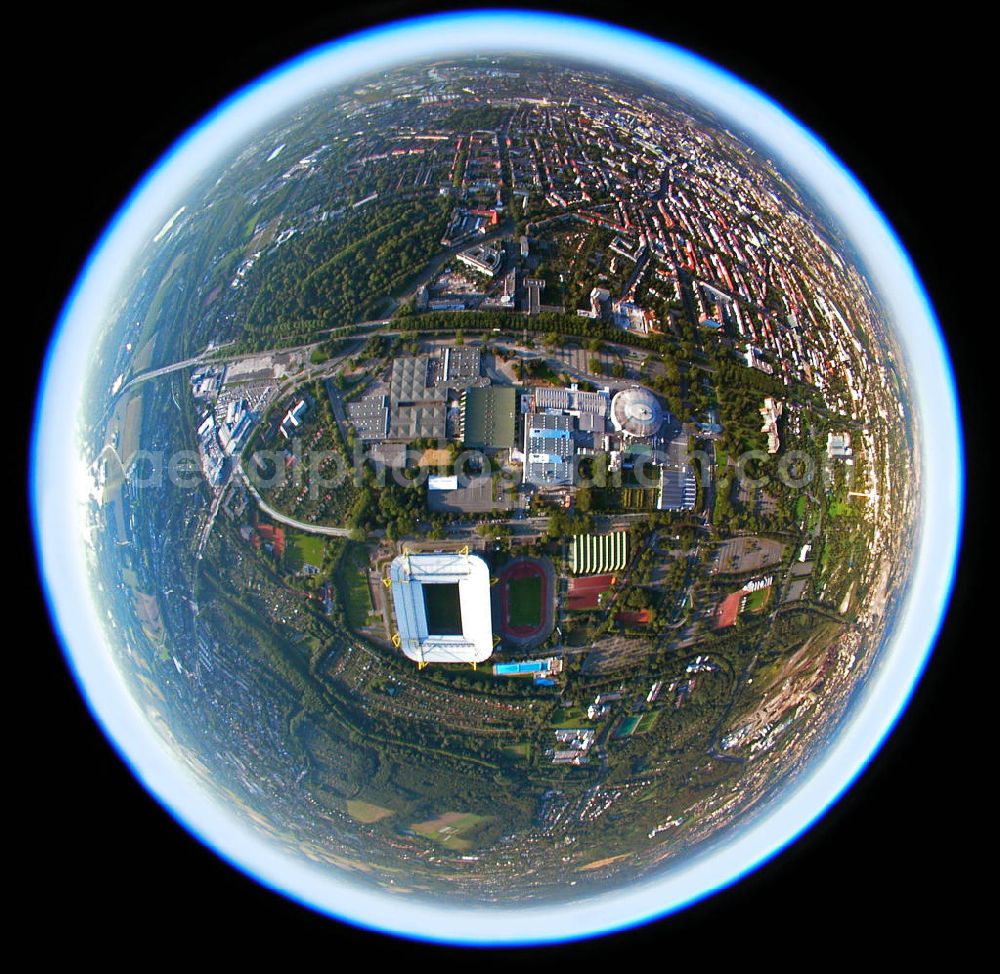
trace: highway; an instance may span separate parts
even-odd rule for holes
[[[301,522],[280,513],[268,506],[253,486],[238,459],[235,466],[226,477],[224,482],[215,489],[208,516],[196,549],[196,558],[201,558],[217,516],[222,499],[235,473],[239,474],[260,509],[276,520],[305,531],[332,536],[349,536],[349,530]],[[316,378],[322,378],[324,372],[335,371],[357,350],[360,342],[350,342],[340,356],[318,365],[308,365],[301,373],[287,377],[282,384],[275,387],[260,406],[260,416],[264,415],[271,404],[296,387]],[[183,363],[176,363],[170,370],[185,367]],[[253,441],[250,435],[246,443]],[[335,410],[339,403],[334,403]]]
[[[215,357],[222,346],[217,346],[203,351],[197,355],[171,364],[139,373],[128,380],[109,398],[105,413],[105,418],[113,408],[116,402],[140,383],[186,369],[208,364],[221,365],[259,356],[285,354],[293,352],[309,351],[322,343],[324,339],[319,337],[313,341],[303,344],[253,353],[244,352],[228,356]],[[392,319],[384,318],[356,323],[354,327],[360,330],[370,330],[376,328],[383,328],[391,323]],[[319,335],[327,335],[340,329],[335,327],[323,330]],[[322,368],[328,368],[332,362],[324,362]],[[400,334],[400,332],[388,332],[385,334]]]

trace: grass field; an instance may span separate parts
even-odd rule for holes
[[[542,580],[537,575],[524,578],[510,579],[507,584],[508,590],[508,624],[513,627],[538,627],[541,623],[542,606],[541,602]]]
[[[361,544],[349,542],[340,563],[339,584],[348,624],[353,630],[367,626],[369,614],[373,611],[367,573],[370,563],[368,548]]]
[[[453,635],[462,633],[462,622],[459,589],[458,583],[430,584],[422,586],[428,633],[436,635]]]
[[[769,586],[750,594],[747,598],[746,605],[746,611],[758,613],[764,609],[770,597],[771,587]]]
[[[120,422],[120,431],[118,445],[118,452],[123,468],[127,469],[139,448],[142,423],[142,397],[140,393],[129,398],[124,410],[117,414],[121,417]]]
[[[530,742],[525,742],[517,744],[503,746],[502,750],[505,754],[522,759],[528,759],[530,756]]]
[[[581,707],[575,707],[561,708],[556,710],[553,717],[551,726],[555,729],[587,729],[593,726],[588,720],[585,709]]]
[[[841,517],[851,513],[851,508],[849,503],[845,500],[841,500],[833,499],[828,506],[828,516],[831,518]]]
[[[323,537],[301,533],[288,532],[285,556],[293,570],[301,570],[301,565],[310,564],[319,569],[323,566],[325,543]]]
[[[416,823],[411,826],[414,832],[452,849],[464,850],[470,847],[472,843],[463,838],[463,834],[469,832],[480,823],[486,821],[487,817],[471,813],[447,812],[435,819],[420,823]]]
[[[635,730],[635,733],[643,734],[649,731],[655,726],[660,714],[660,710],[654,710],[643,714],[641,719]]]
[[[356,800],[347,800],[347,813],[357,821],[367,824],[376,822],[395,814],[392,810],[367,802]]]

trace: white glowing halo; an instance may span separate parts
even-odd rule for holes
[[[131,195],[93,252],[68,301],[50,347],[36,412],[32,476],[36,536],[50,606],[69,660],[94,715],[131,769],[174,816],[211,848],[258,881],[308,905],[361,926],[429,940],[484,943],[542,942],[575,938],[635,925],[693,902],[757,867],[809,827],[864,769],[904,709],[934,643],[953,580],[962,513],[963,469],[958,410],[950,367],[935,317],[905,252],[863,189],[817,140],[759,92],[720,69],[676,47],[607,24],[556,15],[497,11],[423,18],[365,32],[308,53],[244,89],[183,137]],[[84,545],[66,542],[84,536],[79,494],[86,487],[73,424],[65,421],[83,396],[91,346],[131,259],[184,199],[188,186],[271,119],[296,107],[321,90],[386,67],[427,58],[481,52],[543,54],[627,70],[685,94],[737,123],[791,169],[836,217],[862,259],[877,292],[890,309],[912,381],[916,420],[922,431],[934,430],[934,464],[923,454],[919,541],[908,602],[875,672],[833,744],[775,808],[707,854],[654,879],[563,905],[465,909],[449,902],[440,908],[354,885],[348,877],[285,856],[207,795],[151,728],[129,692],[107,649],[105,632],[90,594]]]

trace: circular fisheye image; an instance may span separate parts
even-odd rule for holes
[[[960,424],[949,360],[932,310],[905,250],[862,188],[817,139],[757,89],[685,50],[622,28],[574,17],[506,11],[440,15],[371,29],[301,55],[230,98],[168,151],[113,217],[81,273],[52,337],[36,405],[31,477],[35,540],[52,620],[88,708],[140,782],[196,838],[254,880],[320,912],[368,929],[452,944],[530,944],[594,937],[679,910],[746,876],[807,830],[858,777],[902,714],[929,656],[951,590],[962,512]]]

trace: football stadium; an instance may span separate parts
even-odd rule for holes
[[[404,553],[395,558],[390,565],[389,576],[397,628],[396,642],[405,655],[422,666],[428,663],[463,663],[478,664],[491,656],[494,644],[491,617],[490,574],[485,562],[477,555],[461,552],[435,552],[414,554]]]

